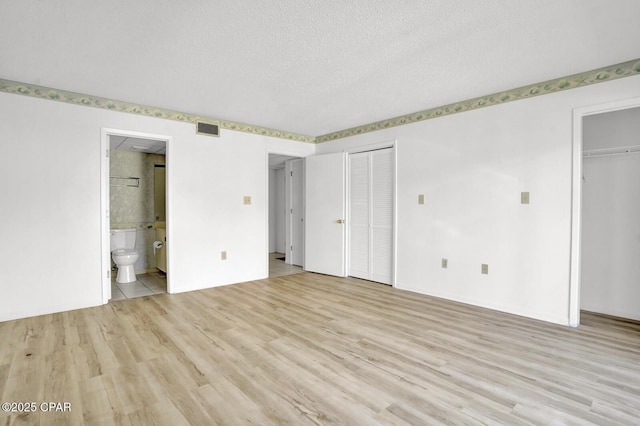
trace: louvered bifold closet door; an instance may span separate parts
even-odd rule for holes
[[[349,217],[347,221],[349,228],[349,275],[355,277],[366,279],[370,279],[370,232],[369,228],[370,220],[370,159],[369,153],[365,153],[353,154],[349,156],[350,175],[349,184]]]
[[[371,269],[371,280],[387,284],[392,284],[393,234],[393,149],[385,149],[371,152],[371,219],[370,246],[371,257],[370,261]]]
[[[393,149],[384,149],[350,155],[349,222],[349,275],[386,284],[392,284],[393,268],[393,184],[394,177],[393,170]]]

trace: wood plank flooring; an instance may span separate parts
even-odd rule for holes
[[[585,313],[580,328],[574,329],[420,295],[365,281],[305,273],[175,295],[163,294],[113,302],[105,306],[0,323],[0,393],[2,402],[70,402],[71,412],[0,413],[0,424],[66,425],[73,424],[262,425],[279,424],[305,425],[332,424],[359,425],[503,424],[512,425],[537,424],[640,424],[640,323]]]

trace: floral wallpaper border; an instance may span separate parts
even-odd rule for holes
[[[488,95],[413,113],[319,136],[315,138],[315,143],[321,143],[352,136],[431,119],[453,114],[518,100],[552,93],[585,86],[640,74],[640,58],[629,61],[561,78],[521,87],[503,92]]]
[[[471,99],[343,130],[322,135],[316,137],[242,123],[206,117],[93,96],[8,80],[0,78],[0,92],[10,93],[128,113],[192,123],[199,121],[215,124],[224,129],[310,143],[320,143],[408,124],[495,105],[590,85],[640,74],[640,58],[625,62],[577,74]]]
[[[0,92],[22,95],[80,105],[159,118],[192,123],[200,121],[218,125],[220,129],[224,129],[302,142],[315,143],[315,137],[237,122],[223,120],[170,110],[141,105],[83,94],[61,90],[3,79],[0,79]]]

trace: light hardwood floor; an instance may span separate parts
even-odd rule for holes
[[[0,323],[0,393],[2,401],[71,402],[71,413],[0,413],[1,424],[165,424],[224,425],[406,424],[640,424],[640,323],[584,313],[581,327],[573,329],[403,291],[370,282],[305,273],[175,295],[163,294],[119,301],[99,307]]]

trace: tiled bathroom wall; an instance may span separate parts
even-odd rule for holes
[[[120,229],[133,228],[137,229],[136,240],[136,249],[140,254],[139,259],[134,266],[137,273],[155,268],[155,258],[153,252],[153,243],[155,238],[154,221],[154,164],[165,164],[165,155],[151,154],[118,150],[110,150],[110,225],[112,229]],[[117,179],[120,178],[138,178],[138,187],[128,185],[135,184],[136,179]]]

